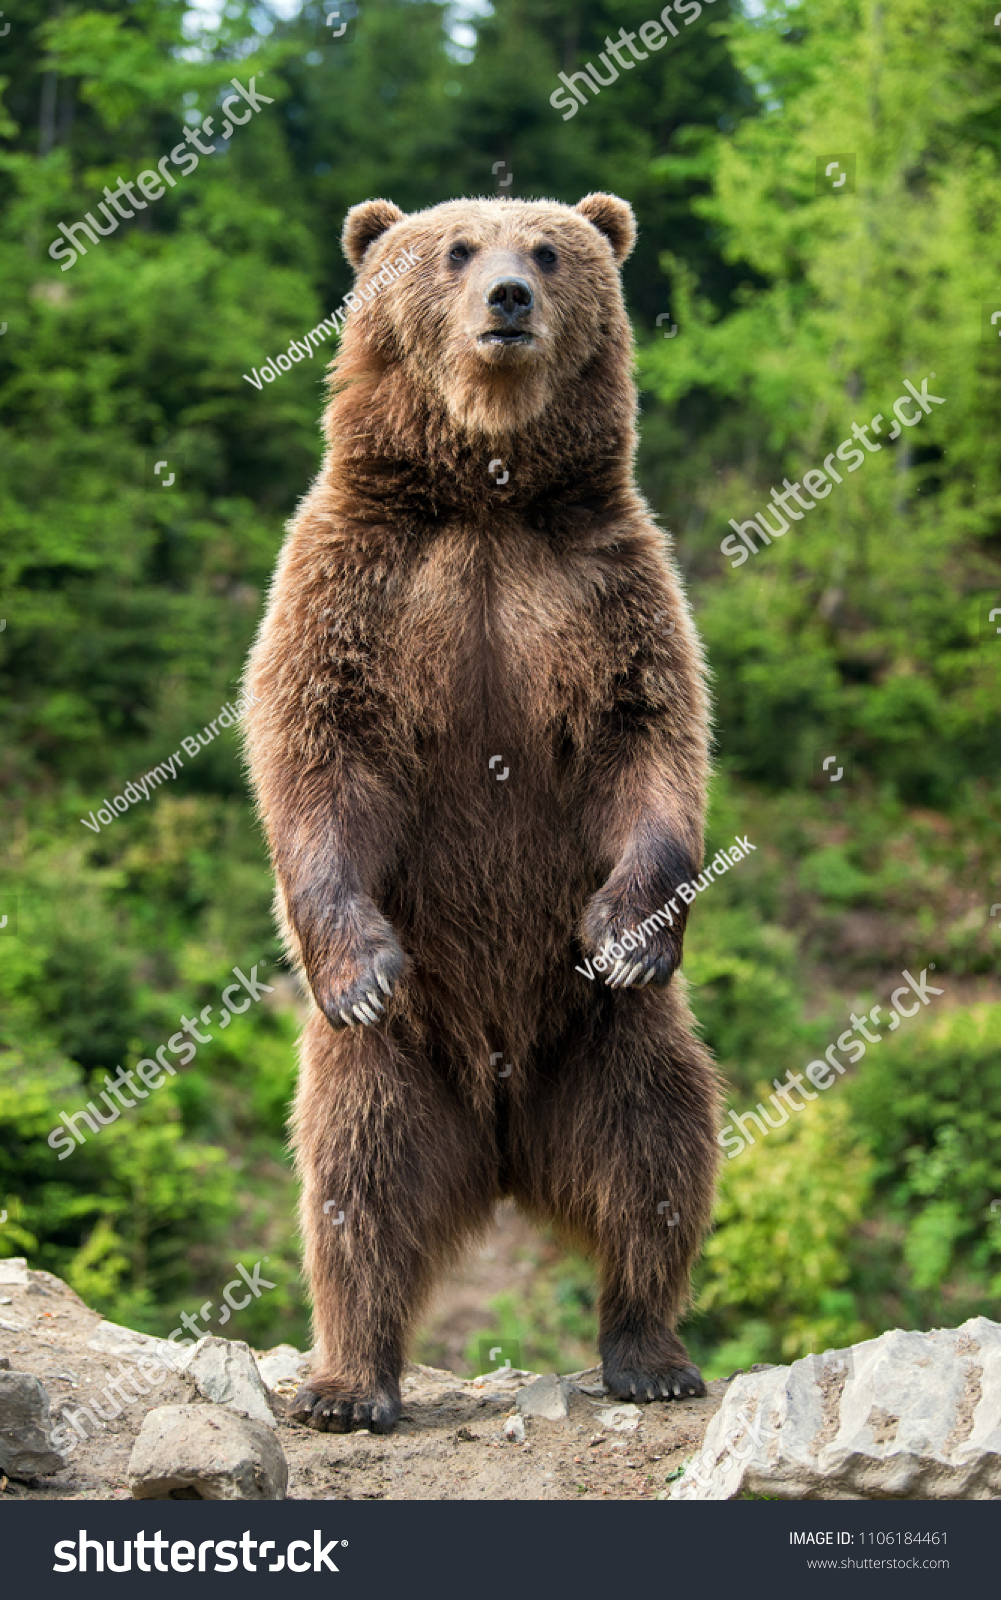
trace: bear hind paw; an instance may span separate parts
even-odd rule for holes
[[[299,1387],[291,1402],[288,1414],[291,1420],[320,1431],[344,1433],[357,1429],[367,1429],[374,1433],[387,1433],[394,1428],[401,1414],[401,1403],[398,1390],[379,1388],[367,1395],[347,1393],[343,1385],[332,1381],[311,1380]]]
[[[694,1364],[684,1363],[654,1372],[633,1368],[614,1369],[606,1366],[603,1373],[605,1386],[609,1395],[639,1403],[647,1403],[651,1401],[697,1398],[706,1396],[706,1386],[699,1370]]]

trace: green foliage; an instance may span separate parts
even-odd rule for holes
[[[491,1299],[492,1324],[469,1335],[463,1357],[472,1375],[482,1371],[482,1342],[518,1342],[522,1366],[533,1371],[579,1371],[594,1365],[597,1334],[596,1291],[594,1264],[562,1249],[555,1253],[550,1245],[538,1259],[525,1293],[505,1292]]]
[[[984,1003],[929,1019],[920,1031],[885,1039],[866,1070],[848,1087],[853,1119],[874,1157],[879,1213],[903,1234],[902,1257],[907,1270],[901,1289],[908,1319],[924,1323],[961,1320],[957,1313],[994,1315],[1001,1284],[1001,1207],[991,1212],[991,1202],[1001,1197],[1001,1005]]]
[[[698,1315],[690,1327],[692,1349],[710,1347],[710,1376],[723,1376],[759,1361],[787,1362],[814,1351],[840,1346],[866,1336],[849,1282],[851,1269],[845,1250],[864,1212],[871,1182],[871,1161],[853,1133],[845,1100],[831,1098],[803,1104],[787,1123],[724,1164],[716,1231],[708,1240],[698,1275]]]
[[[797,948],[791,934],[773,923],[761,923],[750,909],[731,910],[708,898],[691,935],[692,954],[685,960],[686,975],[693,986],[692,1003],[705,1038],[728,1078],[748,1087],[758,1072],[772,1061],[795,1053],[802,1032],[799,1022],[801,997],[795,977]]]
[[[686,530],[689,562],[722,578],[706,585],[700,618],[717,674],[723,749],[735,768],[763,785],[785,785],[807,749],[835,735],[854,744],[866,769],[911,800],[947,806],[955,784],[1000,770],[987,709],[998,699],[1001,653],[982,650],[971,599],[1001,586],[996,531],[1001,488],[996,460],[984,454],[981,417],[997,411],[1001,370],[982,340],[982,305],[995,297],[1001,187],[994,128],[1001,94],[1001,57],[981,45],[981,9],[971,0],[943,9],[937,0],[896,0],[846,9],[838,0],[769,6],[769,20],[734,21],[729,36],[735,58],[758,91],[758,113],[715,142],[715,192],[692,206],[711,221],[738,279],[729,315],[721,316],[687,273],[678,317],[687,336],[646,349],[641,367],[652,391],[693,419],[685,460],[690,496],[704,509],[697,538]],[[889,410],[905,375],[919,382],[933,371],[931,391],[947,399],[893,447],[883,426],[883,447],[783,536],[735,569],[715,554],[731,519],[741,522],[768,501],[769,486],[818,466],[856,422]],[[856,155],[857,190],[837,196],[816,190],[817,163],[824,152]]]
[[[217,1232],[231,1224],[237,1208],[234,1179],[224,1150],[185,1138],[176,1098],[169,1081],[140,1108],[92,1134],[82,1121],[86,1141],[61,1159],[47,1141],[63,1110],[70,1114],[85,1106],[91,1094],[82,1071],[57,1057],[23,1054],[7,1036],[0,1056],[0,1189],[16,1202],[16,1227],[0,1234],[2,1253],[16,1253],[19,1240],[37,1265],[60,1274],[99,1310],[142,1316],[153,1302],[154,1293],[188,1280],[190,1259],[209,1249]]]
[[[33,1262],[66,1277],[84,1298],[111,1317],[161,1332],[165,1306],[190,1304],[193,1283],[217,1284],[230,1259],[270,1234],[285,1265],[282,1294],[272,1292],[241,1314],[241,1325],[305,1329],[304,1313],[294,1290],[296,1253],[282,1143],[292,1086],[294,1021],[288,1009],[268,1009],[267,996],[200,1047],[195,1061],[95,1135],[81,1122],[87,1142],[62,1157],[47,1142],[63,1111],[70,1115],[100,1096],[107,1074],[149,1055],[177,1029],[181,1015],[196,1016],[232,979],[231,966],[276,959],[267,903],[269,884],[264,864],[256,859],[252,894],[240,884],[248,872],[233,838],[214,881],[230,881],[228,909],[196,893],[187,916],[156,917],[199,869],[198,839],[207,848],[201,871],[211,877],[211,847],[232,833],[227,802],[164,798],[129,831],[126,817],[108,837],[103,868],[86,868],[84,844],[65,845],[65,828],[80,822],[57,814],[33,833],[34,848],[21,853],[18,879],[18,937],[5,943],[0,978],[4,1025],[0,1041],[0,1192],[12,1219],[0,1234],[0,1252],[29,1253]],[[273,1221],[266,1196],[281,1181],[289,1212]],[[131,881],[133,871],[149,871],[146,894]]]

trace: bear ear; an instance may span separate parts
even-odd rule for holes
[[[582,199],[575,209],[592,223],[608,240],[611,245],[616,261],[621,264],[630,254],[636,238],[636,223],[631,207],[626,201],[607,193],[595,192]]]
[[[346,215],[341,238],[342,249],[350,265],[357,271],[369,246],[394,224],[403,219],[405,214],[393,202],[383,199],[375,199],[353,206]]]

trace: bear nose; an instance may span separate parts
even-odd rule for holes
[[[487,288],[484,296],[486,305],[491,309],[502,313],[508,320],[513,321],[523,317],[531,311],[534,303],[534,297],[530,285],[523,279],[516,277],[502,277],[494,280]]]

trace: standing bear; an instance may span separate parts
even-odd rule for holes
[[[291,1414],[323,1431],[394,1426],[408,1339],[436,1283],[505,1195],[595,1258],[600,1269],[599,1342],[607,1391],[640,1401],[704,1394],[704,1382],[674,1330],[712,1204],[719,1088],[678,978],[684,917],[648,919],[702,864],[708,721],[702,655],[667,544],[633,482],[635,391],[619,268],[634,244],[635,220],[625,201],[599,192],[579,202],[452,201],[409,216],[385,199],[352,207],[341,239],[362,291],[333,364],[323,467],[290,527],[248,668],[247,754],[276,870],[282,929],[318,1007],[305,1027],[293,1127],[317,1345],[315,1371],[295,1397]]]

